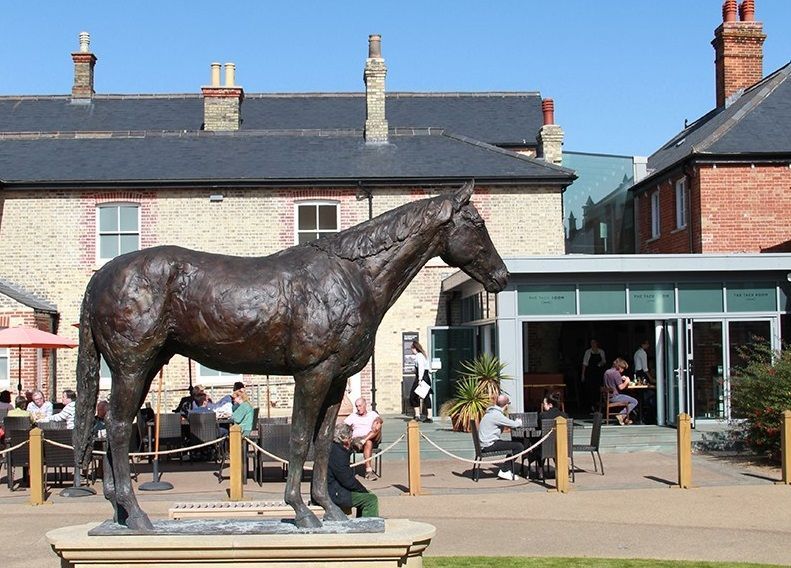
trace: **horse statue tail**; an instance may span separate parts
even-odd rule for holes
[[[77,396],[75,423],[73,438],[73,444],[75,455],[75,463],[84,468],[88,467],[92,458],[93,430],[95,411],[98,398],[100,369],[100,355],[94,339],[90,323],[90,307],[88,303],[90,284],[84,298],[81,312],[77,368]]]

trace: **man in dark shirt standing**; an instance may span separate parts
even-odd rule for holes
[[[358,516],[365,517],[379,517],[379,506],[377,496],[366,489],[357,479],[350,466],[350,461],[352,437],[352,428],[344,423],[336,426],[334,439],[330,451],[328,467],[328,490],[330,497],[335,504],[344,509],[358,507]]]

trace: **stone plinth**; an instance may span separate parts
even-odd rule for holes
[[[437,531],[433,525],[401,519],[385,520],[384,532],[338,532],[336,528],[328,527],[334,534],[315,532],[276,532],[272,534],[251,534],[249,525],[241,530],[246,534],[215,534],[207,523],[206,532],[198,536],[194,534],[133,534],[113,536],[89,536],[89,531],[94,531],[102,525],[96,523],[66,527],[49,531],[46,535],[55,552],[61,557],[63,566],[79,568],[110,568],[158,565],[198,566],[208,568],[243,565],[247,568],[262,567],[313,566],[341,566],[352,562],[356,566],[416,568],[422,566],[422,554]]]

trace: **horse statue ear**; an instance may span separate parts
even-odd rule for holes
[[[467,204],[468,204],[472,196],[475,184],[474,179],[472,179],[463,185],[455,192],[454,196],[455,208],[458,209]]]

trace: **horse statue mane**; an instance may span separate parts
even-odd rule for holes
[[[407,203],[339,233],[309,242],[308,245],[351,261],[374,256],[402,243],[425,228],[427,219],[436,216],[440,208],[439,202],[450,198],[444,194],[431,198]]]

